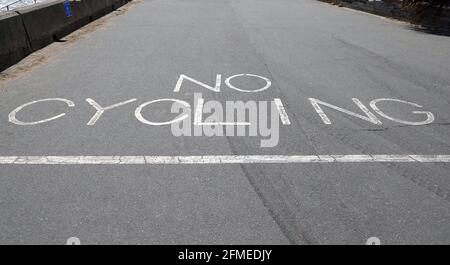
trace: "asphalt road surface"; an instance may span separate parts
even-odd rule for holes
[[[30,69],[17,68],[14,76],[5,78],[0,83],[0,244],[65,244],[69,237],[78,237],[82,244],[365,244],[369,237],[378,237],[382,244],[450,244],[450,38],[413,30],[407,24],[310,0],[155,0],[136,1],[104,19],[103,23],[79,39],[54,44],[39,53],[47,58]],[[274,147],[261,147],[261,136],[174,136],[170,125],[156,126],[144,122],[170,121],[178,115],[170,112],[170,100],[141,105],[157,99],[177,99],[189,103],[194,112],[194,93],[201,93],[204,101],[273,101],[278,98],[287,114],[280,113],[279,140]],[[105,111],[93,124],[88,125],[96,111],[88,97],[104,107],[132,99],[136,99]],[[205,84],[183,78],[178,91],[174,91],[181,74]],[[219,74],[220,91],[215,91]]]

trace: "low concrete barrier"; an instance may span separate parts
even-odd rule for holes
[[[21,16],[24,22],[25,27],[27,30],[33,51],[43,48],[54,41],[81,27],[89,22],[88,15],[87,17],[88,11],[86,7],[86,1],[78,2],[71,2],[72,16],[67,18],[64,8],[64,0],[59,0],[48,3],[38,4],[23,8],[17,11]]]
[[[113,11],[131,0],[74,0],[70,1],[71,9],[71,16],[67,17],[64,7],[64,0],[55,0],[55,1],[38,4],[18,9],[14,12],[8,12],[0,17],[0,45],[1,49],[0,54],[0,72],[23,58],[31,52],[42,48],[96,19]],[[22,44],[25,39],[25,46]]]
[[[31,52],[31,48],[27,39],[27,35],[21,19],[19,15],[14,12],[6,12],[4,13],[0,13],[0,71],[6,68],[20,60],[26,56]]]

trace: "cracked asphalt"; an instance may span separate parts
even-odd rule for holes
[[[54,43],[49,58],[26,72],[0,82],[0,156],[153,156],[284,155],[288,156],[388,154],[450,155],[450,42],[448,37],[428,34],[413,29],[407,24],[310,0],[154,0],[137,2],[123,14],[112,17],[85,37],[69,43]],[[64,244],[69,237],[78,237],[82,244],[364,244],[369,237],[378,237],[382,244],[450,244],[450,163],[421,163],[371,162],[367,163],[318,163],[152,164],[83,164],[61,165],[39,164],[0,164],[0,244]],[[153,126],[140,122],[135,116],[135,109],[144,102],[164,98],[176,98],[193,104],[194,92],[201,92],[204,100],[229,101],[269,101],[280,98],[292,124],[280,126],[278,146],[261,148],[259,137],[215,137],[173,136],[169,126]],[[212,86],[219,73],[223,78],[246,73],[270,78],[271,88],[258,93],[243,93],[224,86],[219,93],[184,80],[181,92],[173,92],[179,76],[183,74]],[[321,104],[331,124],[326,124],[311,104],[310,97],[359,114],[364,114],[352,99],[356,98],[383,123],[379,125]],[[36,121],[64,113],[62,117],[35,125],[23,126],[12,123],[9,114],[21,105],[45,98],[64,98],[74,103],[73,108],[62,102],[41,102],[22,109],[15,118],[27,122]],[[86,125],[97,111],[85,100],[90,97],[104,107],[134,98],[134,102],[106,111],[93,126]],[[160,103],[141,112],[149,119],[164,121],[174,117],[167,105]],[[235,78],[232,83],[243,89],[254,90],[264,85],[259,78]],[[380,102],[376,105],[391,119],[381,116],[370,107],[370,102],[379,98],[403,100],[420,106],[396,102]],[[433,121],[425,125],[408,125],[398,121],[421,122],[426,113],[433,113]]]

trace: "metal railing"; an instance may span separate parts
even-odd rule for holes
[[[11,6],[21,2],[23,2],[23,0],[17,0],[13,2],[6,5],[2,7],[0,7],[0,10],[5,9],[7,10],[5,11],[9,11]],[[37,0],[33,0],[34,3],[37,3]]]

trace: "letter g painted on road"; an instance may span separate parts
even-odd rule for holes
[[[374,111],[381,116],[387,119],[400,123],[408,125],[424,125],[432,123],[434,120],[434,116],[431,112],[425,111],[412,111],[412,113],[417,114],[425,114],[427,118],[424,121],[416,122],[407,121],[395,118],[390,116],[386,114],[378,108],[376,104],[381,101],[390,101],[402,103],[406,104],[411,105],[418,108],[422,108],[424,107],[420,105],[415,103],[402,100],[398,99],[388,98],[378,98],[380,99],[375,99],[370,102],[369,104]]]

